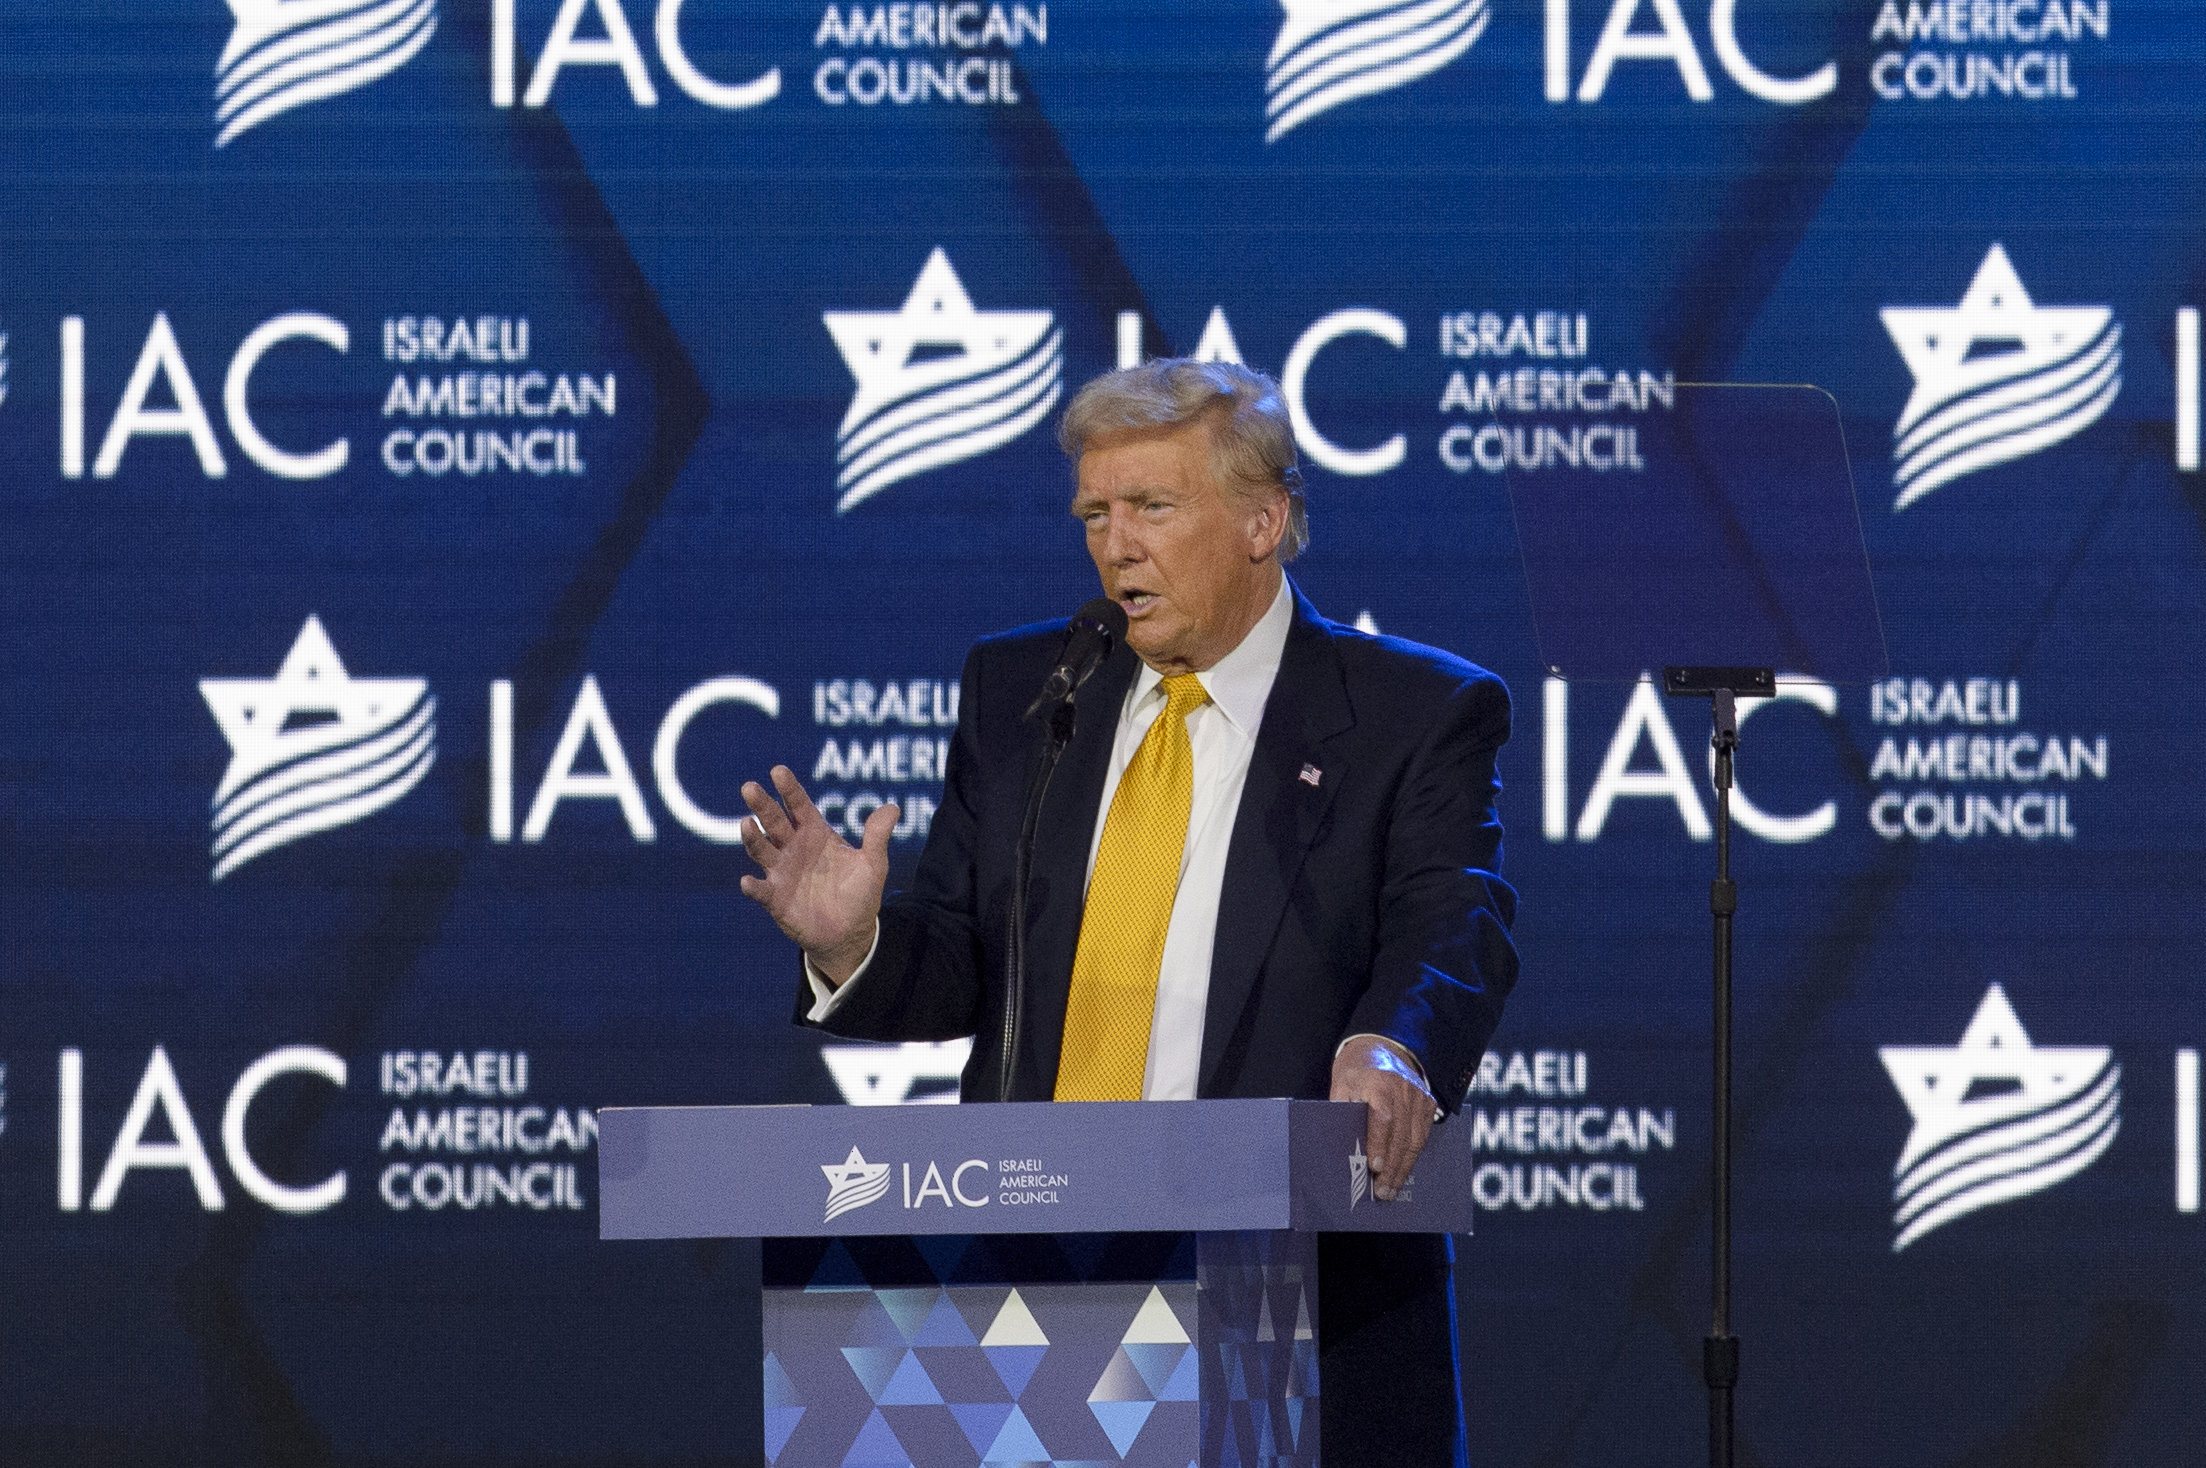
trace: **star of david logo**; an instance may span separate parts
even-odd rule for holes
[[[857,386],[838,431],[840,510],[846,510],[897,480],[989,451],[1020,436],[1046,417],[1060,393],[1062,335],[1048,310],[979,310],[975,305],[943,249],[933,249],[901,307],[893,311],[826,311],[822,318]]]
[[[842,1214],[878,1201],[888,1191],[891,1167],[888,1163],[869,1164],[854,1145],[842,1165],[822,1164],[821,1169],[829,1185],[823,1220],[831,1220]]]
[[[1475,44],[1491,18],[1487,0],[1279,0],[1284,19],[1267,62],[1267,144],[1275,142],[1300,123],[1341,104],[1402,86],[1445,67]]]
[[[404,65],[426,45],[436,28],[436,0],[227,0],[236,25],[217,63],[217,148],[261,122],[296,107],[362,87]]]
[[[2033,301],[2001,244],[1992,244],[1957,306],[1950,307],[1886,307],[1879,315],[1915,382],[1895,429],[1897,510],[1962,474],[2031,454],[2078,432],[2102,415],[2121,387],[2120,329],[2107,306],[2039,306]]]
[[[273,678],[205,678],[198,687],[231,749],[231,759],[214,797],[216,880],[258,854],[306,835],[352,823],[396,801],[421,780],[434,760],[434,700],[422,678],[355,679],[349,675],[317,616],[309,615]]]
[[[1914,1123],[1894,1170],[1898,1251],[1935,1227],[1983,1207],[2038,1192],[2084,1169],[2103,1152],[2119,1129],[2120,1069],[2104,1046],[2034,1046],[2001,986],[1991,985],[1956,1046],[1885,1046],[1878,1052]]]

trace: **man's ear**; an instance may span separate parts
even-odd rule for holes
[[[1282,490],[1251,510],[1249,524],[1252,561],[1261,561],[1275,554],[1284,537],[1289,513],[1289,499]]]

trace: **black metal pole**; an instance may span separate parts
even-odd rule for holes
[[[1709,1460],[1712,1468],[1731,1468],[1733,1460],[1734,1392],[1739,1372],[1739,1342],[1731,1332],[1732,927],[1738,896],[1730,872],[1730,795],[1738,736],[1734,694],[1730,688],[1713,689],[1717,872],[1710,889],[1714,947],[1713,1000],[1712,1325],[1704,1344],[1704,1376],[1709,1394]]]
[[[1011,1098],[1024,1009],[1027,900],[1038,820],[1051,777],[1074,733],[1076,706],[1069,695],[1051,709],[1045,741],[1030,782],[1019,841],[1015,851],[1012,891],[1007,917],[1006,982],[1002,1027],[998,1100],[1007,1103]]]
[[[1768,667],[1669,666],[1664,669],[1664,688],[1670,695],[1712,698],[1717,871],[1709,892],[1713,925],[1712,1323],[1703,1350],[1704,1378],[1709,1396],[1709,1460],[1712,1468],[1732,1468],[1734,1442],[1734,1392],[1739,1377],[1740,1344],[1731,1331],[1732,1035],[1732,938],[1738,894],[1730,873],[1730,799],[1738,738],[1737,697],[1767,698],[1775,694],[1775,672]]]

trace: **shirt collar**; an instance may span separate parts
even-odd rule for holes
[[[1239,731],[1253,739],[1281,663],[1293,615],[1293,592],[1284,573],[1273,604],[1240,643],[1211,668],[1195,675],[1212,702]],[[1138,673],[1127,709],[1131,712],[1157,692],[1163,676],[1143,662]]]

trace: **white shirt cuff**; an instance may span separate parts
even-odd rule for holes
[[[1336,1048],[1336,1059],[1341,1051],[1351,1042],[1358,1039],[1368,1039],[1377,1040],[1393,1054],[1407,1062],[1421,1082],[1429,1086],[1423,1067],[1416,1057],[1397,1041],[1389,1037],[1369,1032],[1360,1032],[1345,1037]]]
[[[1391,1053],[1407,1062],[1430,1095],[1430,1085],[1420,1061],[1401,1044],[1389,1037],[1368,1032],[1361,1032],[1345,1037],[1336,1048],[1336,1059],[1351,1041],[1362,1038],[1377,1040]],[[1437,1123],[1445,1118],[1445,1112],[1435,1099],[1433,1120]]]
[[[805,1017],[809,1023],[821,1023],[832,1015],[852,986],[858,982],[870,964],[879,944],[880,928],[876,919],[874,935],[865,958],[840,987],[830,984],[811,961],[808,954],[804,956],[804,973],[816,1001]]]

